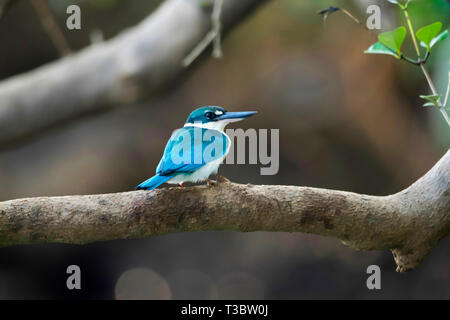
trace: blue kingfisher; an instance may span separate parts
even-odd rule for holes
[[[217,106],[204,106],[193,111],[189,116],[183,128],[176,130],[170,138],[165,148],[164,153],[156,169],[156,175],[138,185],[135,189],[152,190],[166,182],[172,184],[178,184],[183,187],[184,182],[193,182],[206,181],[210,184],[209,176],[216,173],[222,161],[226,156],[229,151],[231,143],[230,138],[225,134],[224,129],[227,124],[245,119],[255,114],[255,111],[239,112],[227,112],[224,108]]]

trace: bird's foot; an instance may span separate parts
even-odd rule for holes
[[[179,184],[180,188],[184,188],[184,182],[180,182]]]
[[[216,181],[210,179],[206,179],[206,181],[209,187],[213,187],[216,183]]]

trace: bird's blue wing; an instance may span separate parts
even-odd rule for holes
[[[163,155],[156,169],[156,173],[160,175],[172,175],[178,173],[190,173],[199,169],[207,163],[218,159],[226,155],[229,145],[229,140],[223,132],[215,130],[196,127],[192,126],[188,126],[180,129],[173,133],[167,144]]]

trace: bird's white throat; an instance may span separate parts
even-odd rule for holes
[[[190,126],[202,128],[215,130],[223,132],[225,128],[226,125],[232,122],[234,122],[242,120],[243,119],[237,118],[234,119],[227,119],[215,121],[213,121],[205,123],[198,122],[192,123],[187,123],[183,126],[185,127],[189,127]]]

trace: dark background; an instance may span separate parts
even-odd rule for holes
[[[260,176],[259,165],[223,165],[219,171],[231,180],[244,183],[305,185],[379,195],[394,193],[406,187],[426,172],[448,150],[450,131],[438,111],[420,107],[424,103],[417,96],[429,92],[420,69],[386,56],[363,55],[363,51],[374,42],[374,36],[341,14],[334,14],[324,24],[316,12],[331,5],[344,6],[364,21],[366,5],[377,1],[347,1],[279,0],[269,2],[230,33],[223,43],[225,59],[206,58],[174,86],[166,89],[143,103],[80,119],[0,149],[0,200],[28,197],[116,192],[130,190],[153,173],[167,140],[174,129],[182,126],[189,112],[199,105],[221,105],[231,111],[258,109],[258,116],[230,127],[280,129],[280,170],[276,176]],[[290,233],[270,233],[203,232],[174,234],[147,239],[112,241],[81,246],[56,244],[17,246],[0,249],[0,299],[69,298],[121,299],[130,298],[249,298],[287,299],[310,298],[350,299],[450,298],[450,238],[444,239],[417,270],[406,274],[397,274],[392,256],[388,251],[356,252],[344,246],[337,240],[313,235]],[[128,0],[91,0],[79,1],[51,0],[49,4],[71,47],[78,51],[89,44],[90,33],[95,29],[102,30],[106,40],[131,27],[151,13],[160,1]],[[35,68],[59,57],[30,2],[21,0],[0,19],[0,80]],[[417,0],[410,7],[415,28],[436,21],[448,22],[450,7],[445,0]],[[439,45],[428,63],[431,73],[442,92],[447,82],[450,41],[446,40]],[[82,31],[65,30],[65,8],[70,4],[79,4],[82,11]],[[386,1],[378,1],[381,5],[384,30],[404,22],[394,7]],[[372,264],[378,264],[382,271],[382,290],[369,291],[366,287],[366,267]],[[80,265],[82,274],[82,290],[69,291],[66,287],[66,267],[73,264]]]

